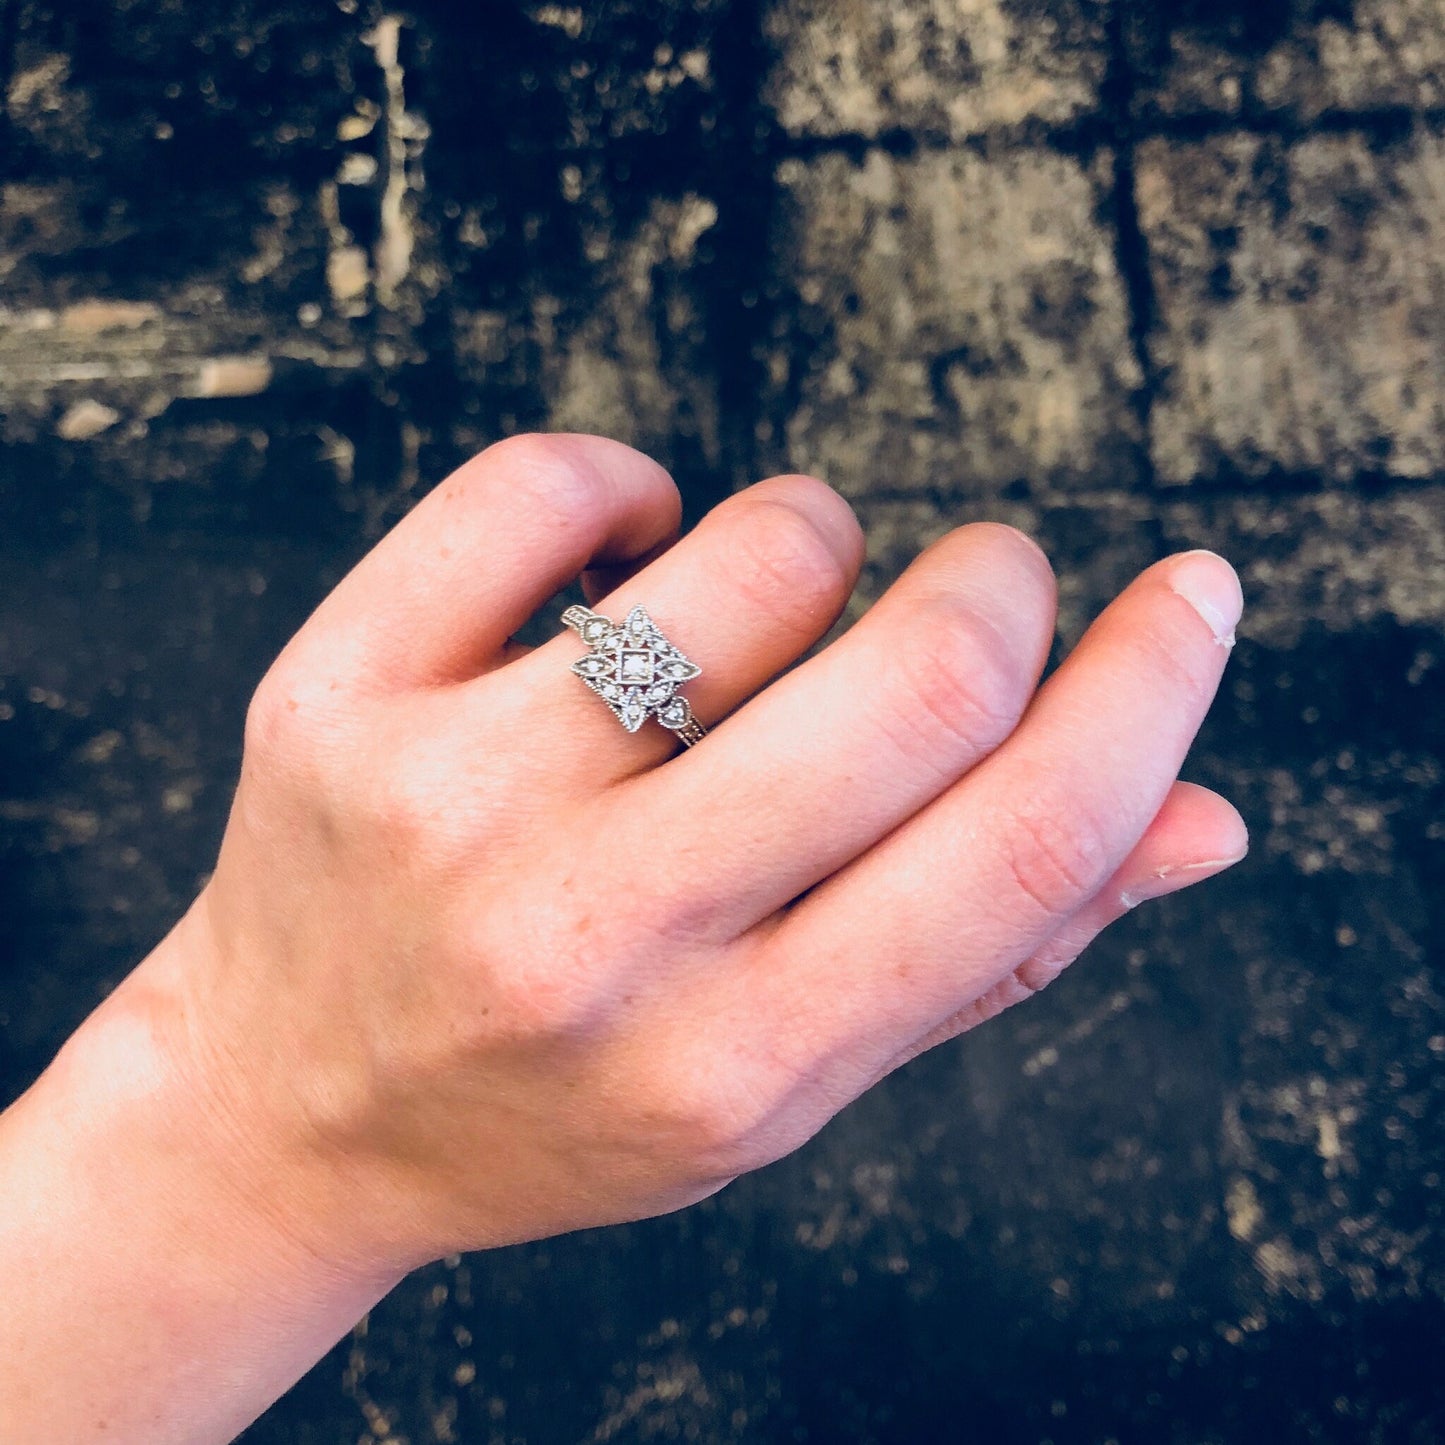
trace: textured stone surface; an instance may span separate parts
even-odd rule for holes
[[[922,546],[956,522],[995,516],[1035,533],[1059,570],[1063,646],[1136,570],[1172,548],[1213,546],[1238,562],[1250,605],[1222,695],[1186,770],[1240,802],[1255,844],[1239,871],[1125,919],[1042,998],[894,1075],[794,1157],[672,1218],[436,1264],[407,1281],[246,1436],[249,1445],[696,1440],[1080,1445],[1342,1440],[1429,1445],[1445,1436],[1442,1099],[1445,858],[1445,460],[1439,43],[1434,0],[955,3],[649,3],[407,7],[167,0],[0,1],[0,883],[0,1099],[12,1096],[185,906],[211,866],[235,775],[245,700],[270,658],[354,559],[454,463],[502,433],[538,424],[601,430],[648,447],[675,470],[692,516],[759,471],[815,467],[854,498],[870,542],[853,621]],[[560,604],[523,634],[550,636]]]
[[[781,163],[780,251],[796,300],[772,362],[788,465],[816,470],[849,496],[894,489],[954,488],[986,494],[1016,483],[1066,487],[1097,476],[1127,482],[1137,470],[1138,427],[1131,394],[1141,379],[1128,336],[1125,298],[1109,230],[1097,215],[1108,157],[1091,170],[1047,150],[1006,151],[996,156],[961,150],[926,151],[904,160],[873,149],[859,164],[838,154]]]
[[[410,496],[424,468],[431,475],[505,432],[552,419],[607,431],[663,453],[683,469],[720,466],[717,369],[730,344],[699,346],[707,291],[675,282],[688,268],[717,269],[714,191],[732,174],[730,120],[720,115],[710,40],[729,12],[722,2],[665,11],[620,4],[594,20],[571,6],[503,6],[473,45],[449,45],[450,9],[417,5],[405,20],[350,5],[307,12],[247,4],[197,16],[153,2],[120,13],[98,0],[81,38],[42,6],[16,4],[0,241],[0,410],[7,439],[138,437],[176,402],[268,394],[287,413],[322,411],[323,445],[348,469],[406,472]],[[228,157],[222,185],[214,157]]]
[[[1165,381],[1153,411],[1153,454],[1160,477],[1175,483],[1218,473],[1310,472],[1341,482],[1370,471],[1417,480],[1445,471],[1445,277],[1445,140],[1423,131],[1383,148],[1358,135],[1319,135],[1290,146],[1274,138],[1240,133],[1192,143],[1153,139],[1138,156],[1139,208],[1157,303],[1158,329],[1150,344]]]
[[[1091,619],[1137,572],[1167,552],[1205,547],[1234,559],[1243,580],[1248,612],[1241,634],[1285,652],[1309,632],[1343,635],[1378,627],[1445,629],[1445,490],[1438,486],[1373,497],[1343,492],[1301,496],[1202,495],[1161,499],[1137,492],[1115,491],[1033,501],[1000,497],[939,499],[862,496],[853,502],[871,543],[863,577],[850,605],[850,617],[861,616],[917,550],[963,521],[997,520],[1030,532],[1062,567],[1059,633],[1067,645],[1077,640]]]
[[[1242,4],[1229,0],[1200,0],[1191,6],[1158,5],[1146,0],[1125,0],[1125,29],[1138,72],[1137,97],[1140,113],[1147,118],[1216,114],[1233,116],[1283,114],[1306,125],[1331,112],[1438,111],[1445,99],[1445,32],[1436,0],[1280,0],[1266,4]]]
[[[1095,0],[925,0],[909,5],[880,5],[861,0],[774,0],[765,7],[765,32],[779,56],[766,93],[781,126],[792,135],[815,137],[849,135],[872,137],[895,130],[956,139],[1034,121],[1058,125],[1073,121],[1095,108],[1108,63],[1104,7]]]

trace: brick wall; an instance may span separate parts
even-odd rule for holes
[[[853,500],[871,541],[855,618],[924,542],[965,518],[1000,517],[1033,531],[1060,570],[1064,644],[1135,569],[1176,546],[1211,545],[1239,564],[1250,603],[1230,676],[1187,773],[1235,797],[1254,831],[1252,860],[1227,878],[1131,917],[1039,1001],[908,1067],[796,1156],[681,1217],[439,1265],[413,1278],[246,1437],[256,1442],[649,1440],[764,1441],[1433,1440],[1445,1419],[1427,1348],[1445,1323],[1441,1212],[1441,713],[1445,686],[1445,23],[1436,0],[720,0],[599,6],[229,0],[0,0],[0,903],[0,1092],[10,1097],[180,911],[210,866],[234,778],[245,699],[272,654],[353,559],[461,458],[514,429],[596,429],[654,452],[675,471],[693,517],[746,481],[779,469],[817,470]]]

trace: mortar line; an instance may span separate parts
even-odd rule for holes
[[[1115,143],[1115,129],[1105,97],[1105,115],[1091,114],[1063,124],[1033,120],[960,134],[922,128],[888,127],[875,132],[840,131],[823,134],[782,134],[773,147],[773,158],[807,160],[840,153],[859,162],[875,150],[896,158],[962,149],[985,155],[1042,148],[1088,158],[1102,145]],[[1445,107],[1412,108],[1395,106],[1354,110],[1328,109],[1306,119],[1287,111],[1233,115],[1202,113],[1129,120],[1133,146],[1155,139],[1189,142],[1238,136],[1280,140],[1292,144],[1322,136],[1357,135],[1378,144],[1398,140],[1413,131],[1445,132]]]
[[[3,158],[15,154],[8,99],[15,66],[18,31],[18,0],[0,0],[0,177],[10,171]]]
[[[1319,499],[1350,499],[1366,504],[1445,491],[1445,474],[1409,477],[1360,472],[1341,484],[1324,480],[1316,472],[1274,472],[1256,479],[1222,479],[1206,476],[1185,484],[1161,483],[1153,493],[1129,486],[1091,486],[1072,491],[1047,490],[1014,495],[1002,490],[980,492],[935,485],[920,488],[874,487],[861,494],[844,493],[850,502],[861,506],[923,504],[942,512],[994,503],[1046,511],[1130,501],[1154,508],[1179,503],[1248,502],[1267,503]]]
[[[772,313],[768,284],[776,278],[769,252],[776,206],[774,174],[777,132],[762,93],[769,55],[761,0],[734,0],[727,25],[714,36],[712,50],[719,103],[718,135],[723,159],[715,175],[714,201],[719,215],[713,231],[719,273],[708,281],[707,291],[711,298],[709,326],[716,344],[721,470],[716,496],[701,499],[709,505],[721,500],[738,480],[757,480],[760,449],[756,431],[765,413],[759,345],[766,342]],[[750,292],[752,305],[737,304]],[[726,286],[729,265],[734,287]]]
[[[1153,409],[1161,378],[1149,342],[1156,322],[1158,303],[1150,267],[1149,247],[1140,216],[1135,166],[1134,79],[1124,31],[1123,0],[1111,0],[1107,18],[1109,56],[1100,96],[1113,133],[1111,202],[1115,258],[1125,295],[1129,341],[1141,379],[1130,399],[1139,430],[1137,453],[1140,481],[1151,491],[1158,481],[1153,452]]]

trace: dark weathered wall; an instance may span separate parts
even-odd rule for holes
[[[0,1046],[0,1097],[10,1097],[177,914],[210,866],[235,773],[244,700],[271,655],[355,556],[459,459],[506,432],[540,425],[606,431],[654,452],[675,470],[694,516],[736,485],[780,468],[817,469],[855,501],[872,543],[860,611],[921,543],[962,518],[1001,516],[1038,534],[1062,573],[1064,640],[1139,566],[1175,546],[1212,545],[1239,563],[1250,601],[1241,646],[1189,773],[1236,798],[1254,829],[1253,858],[1230,877],[1131,917],[1042,999],[909,1066],[792,1159],[675,1218],[436,1265],[409,1281],[246,1437],[250,1442],[547,1441],[1432,1442],[1445,1437],[1445,1396],[1432,1362],[1444,1325],[1441,711],[1445,696],[1445,27],[1438,0],[733,0],[596,6],[416,3],[386,14],[366,0],[0,0],[0,411]]]

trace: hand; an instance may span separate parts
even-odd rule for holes
[[[1225,801],[1174,779],[1221,676],[1241,602],[1237,579],[1217,557],[1191,553],[1151,567],[1110,606],[1046,687],[1037,688],[1054,629],[1054,581],[1042,552],[1008,527],[965,525],[931,546],[846,636],[779,678],[837,619],[860,571],[864,542],[849,506],[818,480],[780,476],[729,498],[675,546],[680,499],[662,468],[620,444],[581,436],[522,436],[490,448],[443,483],[345,579],[289,645],[261,684],[249,714],[242,776],[215,874],[189,917],[185,967],[149,980],[166,1004],[160,1026],[228,1155],[315,1252],[347,1267],[401,1270],[443,1254],[654,1214],[687,1204],[793,1149],[898,1063],[1040,989],[1130,903],[1211,874],[1244,854],[1244,827]],[[529,651],[509,636],[581,570],[589,602],[617,621],[638,601],[704,672],[686,691],[712,734],[688,752],[654,722],[632,736],[568,669],[584,647],[571,631]]]

